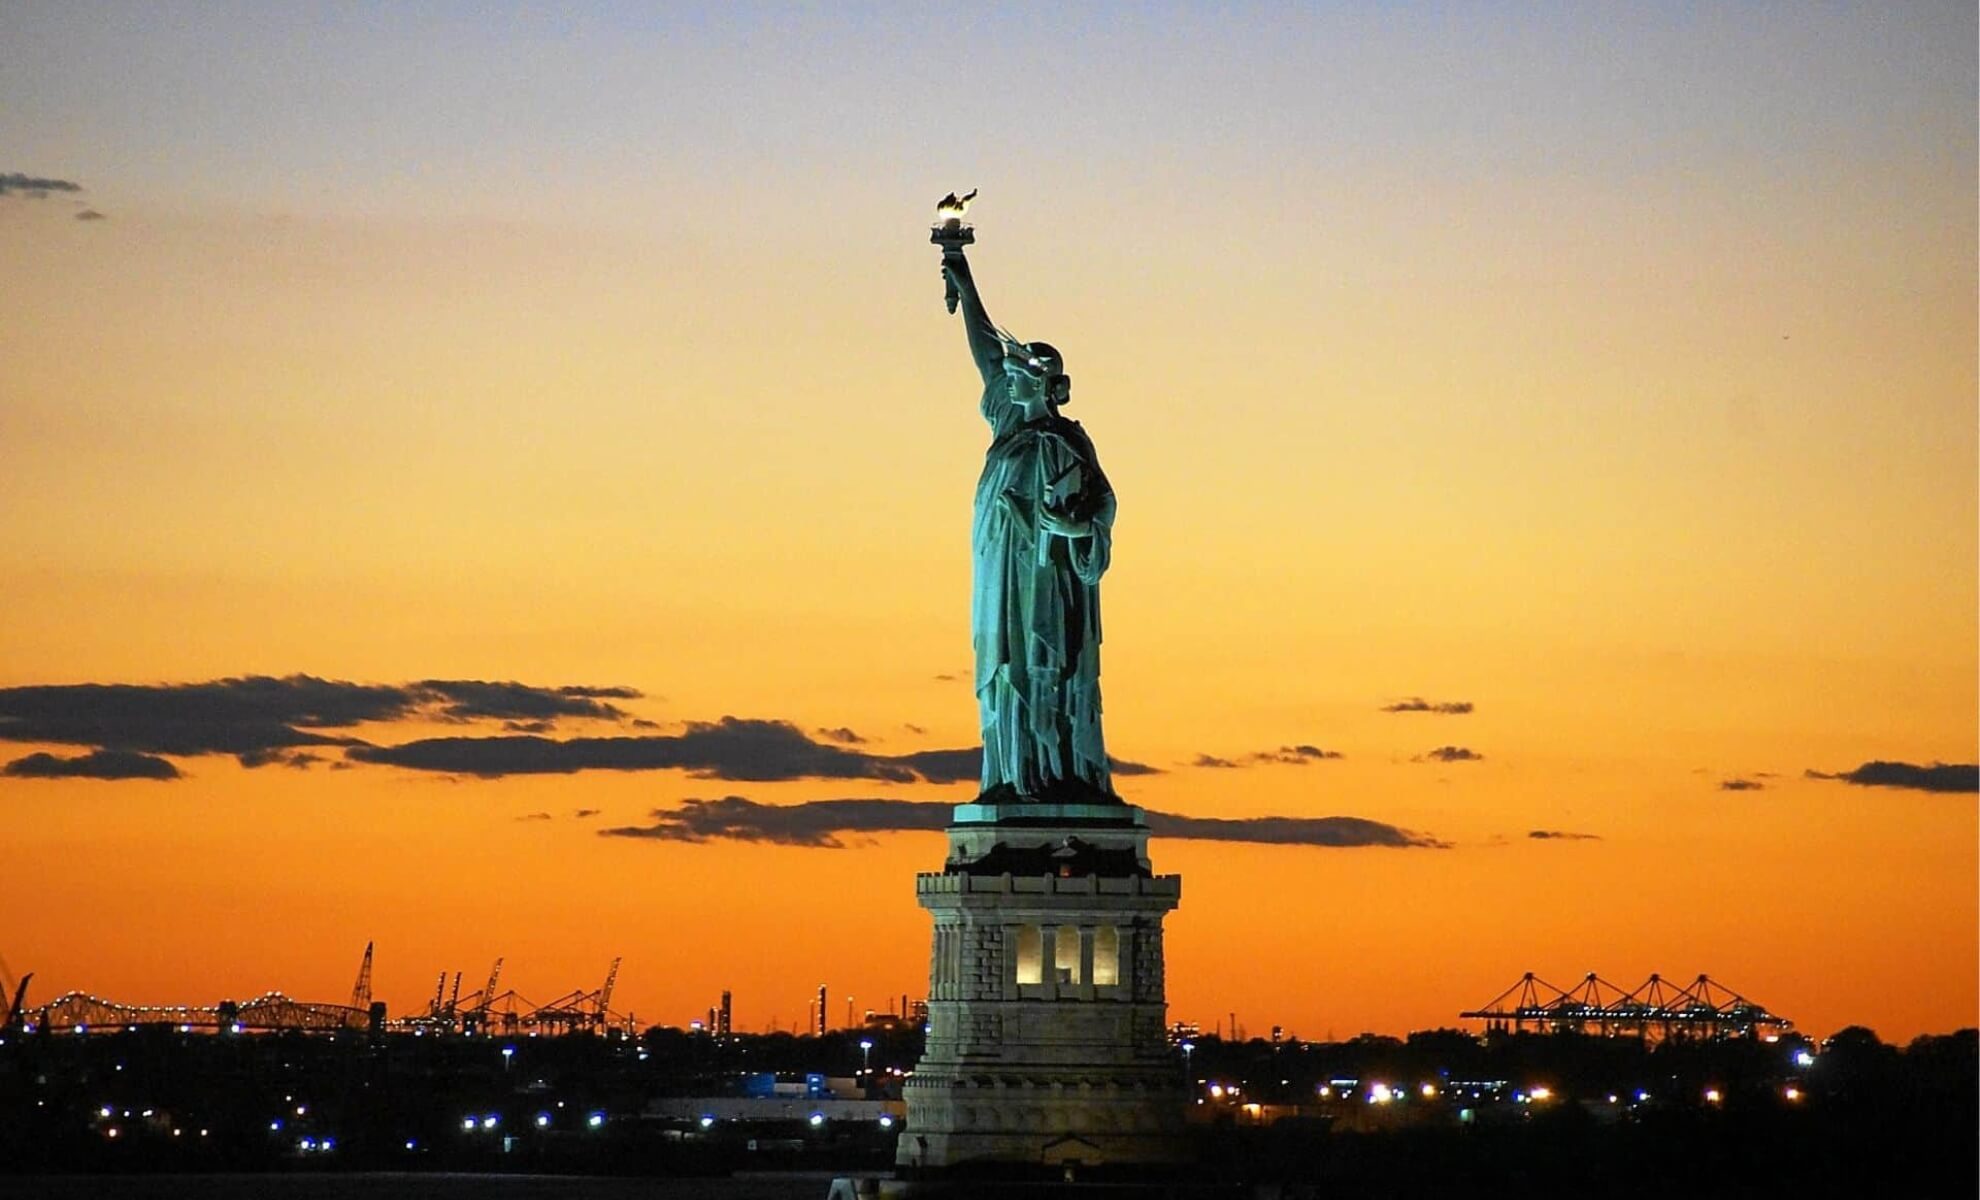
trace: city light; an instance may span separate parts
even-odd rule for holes
[[[1783,1094],[1785,1099],[1790,1102],[1799,1102],[1803,1094],[1797,1087],[1790,1086],[1785,1089]]]
[[[1391,1088],[1384,1083],[1376,1082],[1369,1086],[1367,1099],[1369,1103],[1378,1104],[1385,1104],[1390,1102],[1395,1098],[1395,1094]]]
[[[409,1139],[404,1144],[404,1150],[411,1151],[416,1149],[416,1141]]]
[[[701,1128],[705,1130],[713,1127],[716,1122],[715,1118],[711,1115],[703,1115],[700,1119],[699,1123]]]
[[[587,1119],[587,1123],[588,1127],[594,1129],[601,1128],[605,1123],[605,1114],[601,1112],[592,1112]]]
[[[878,1119],[878,1123],[882,1129],[891,1129],[896,1122],[891,1114],[882,1114]]]
[[[498,1117],[495,1115],[488,1115],[483,1118],[481,1124],[481,1128],[485,1130],[492,1130],[498,1125]]]
[[[1210,1095],[1214,1098],[1221,1098],[1224,1094],[1224,1088],[1219,1084],[1212,1084],[1209,1089]]]
[[[815,1112],[809,1116],[809,1124],[814,1128],[822,1127],[825,1121],[824,1114]]]
[[[1531,1088],[1529,1094],[1532,1100],[1543,1102],[1552,1098],[1553,1094],[1550,1087],[1543,1086]]]
[[[1420,1092],[1421,1096],[1426,1099],[1431,1099],[1436,1097],[1438,1093],[1437,1088],[1432,1083],[1425,1083],[1421,1085]]]
[[[1707,1103],[1716,1105],[1720,1103],[1722,1099],[1722,1095],[1719,1089],[1715,1088],[1708,1088],[1704,1094],[1704,1099]]]
[[[551,1116],[547,1113],[538,1113],[533,1120],[537,1128],[547,1128],[551,1123]]]
[[[477,1127],[477,1123],[474,1117],[469,1117],[464,1119],[463,1124],[463,1129],[467,1131],[472,1131]]]
[[[1814,1055],[1808,1050],[1804,1048],[1796,1051],[1793,1057],[1794,1064],[1800,1067],[1805,1068],[1813,1066],[1816,1060]]]

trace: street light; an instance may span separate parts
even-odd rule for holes
[[[859,1042],[859,1046],[862,1051],[862,1073],[870,1072],[870,1053],[874,1043],[869,1039],[863,1039]]]

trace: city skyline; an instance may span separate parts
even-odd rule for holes
[[[1976,504],[1974,13],[1951,4],[1887,11],[1464,7],[1013,9],[1000,15],[601,5],[581,15],[188,7],[101,19],[65,5],[14,5],[0,23],[0,277],[0,420],[0,804],[0,954],[43,1000],[73,988],[133,1003],[199,1003],[271,989],[335,1001],[374,938],[379,997],[416,1009],[442,967],[554,997],[626,958],[616,1008],[683,1025],[733,988],[740,1029],[799,1022],[810,989],[891,999],[927,980],[927,925],[907,883],[935,854],[942,808],[975,798],[969,628],[969,493],[986,437],[926,230],[937,196],[976,186],[974,269],[999,322],[1060,346],[1120,501],[1102,677],[1117,788],[1157,817],[1155,853],[1189,882],[1167,929],[1170,1015],[1319,1034],[1443,1027],[1529,969],[1555,982],[1710,974],[1819,1035],[1859,1023],[1895,1040],[1972,1024],[1980,1001]]]

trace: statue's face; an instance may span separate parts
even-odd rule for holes
[[[1048,343],[1034,342],[1022,348],[1029,353],[1014,354],[1010,360],[1013,366],[1014,394],[1028,409],[1046,404],[1063,404],[1069,398],[1070,378],[1064,372],[1062,355]]]

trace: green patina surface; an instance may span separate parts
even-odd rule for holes
[[[981,410],[992,436],[976,491],[972,533],[974,678],[983,743],[982,801],[992,803],[1116,804],[1102,730],[1099,678],[1100,621],[1099,584],[1110,558],[1116,501],[1092,443],[1078,423],[1059,415],[1071,385],[1058,351],[1044,342],[1019,342],[990,321],[961,245],[944,245],[943,271],[959,302],[970,350],[983,380]]]

